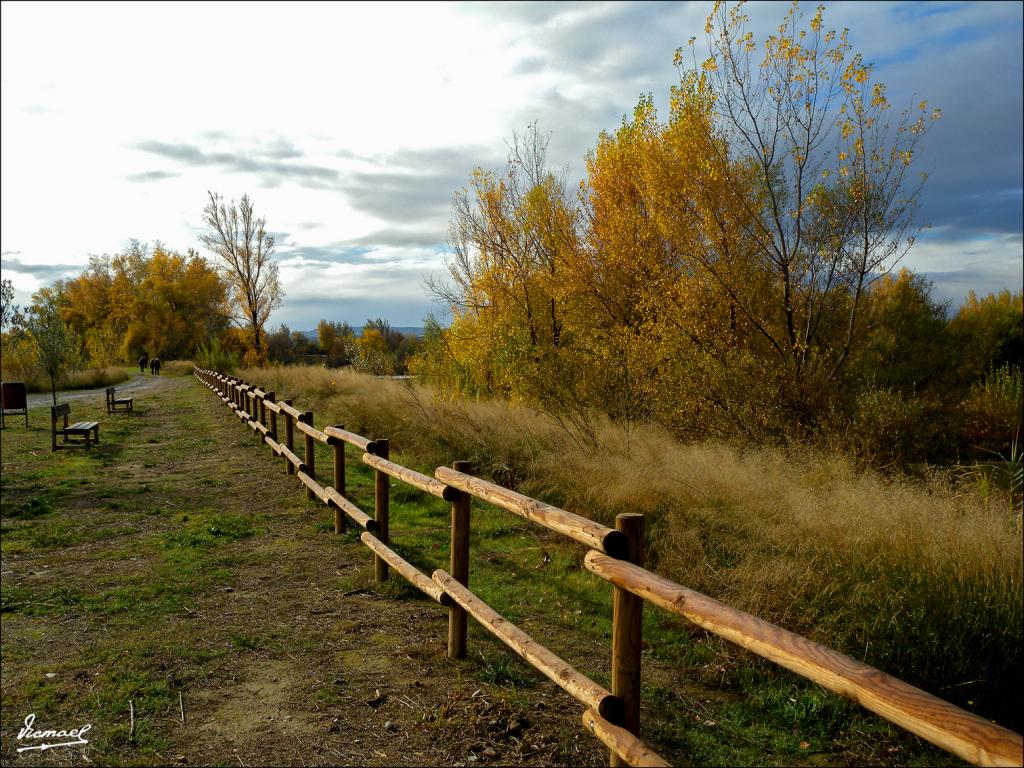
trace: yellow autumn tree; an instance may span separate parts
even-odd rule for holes
[[[470,187],[455,193],[449,236],[452,258],[449,263],[450,283],[432,283],[435,294],[446,302],[454,318],[445,343],[449,364],[466,373],[465,384],[471,391],[499,395],[519,400],[563,405],[574,398],[573,380],[589,373],[567,355],[564,301],[560,295],[563,264],[578,246],[578,211],[566,189],[564,178],[546,166],[547,139],[533,124],[524,135],[515,135],[503,174],[475,170]],[[422,359],[418,370],[425,372]]]
[[[172,359],[191,356],[199,345],[222,332],[227,323],[226,286],[217,273],[194,250],[183,256],[156,243],[152,251],[134,241],[124,253],[113,257],[91,257],[88,268],[78,277],[57,283],[53,288],[65,320],[83,342],[82,358],[95,366],[102,366],[133,359],[141,353]]]
[[[780,373],[780,393],[792,419],[811,421],[839,386],[851,353],[862,340],[865,293],[872,282],[893,268],[913,243],[918,229],[914,217],[924,176],[911,174],[911,164],[921,139],[938,113],[923,102],[894,115],[883,84],[873,81],[872,68],[850,45],[846,32],[825,31],[823,5],[807,20],[794,2],[776,32],[759,44],[748,29],[744,4],[716,3],[704,29],[710,57],[687,68],[682,49],[675,56],[682,80],[672,93],[672,122],[704,130],[704,156],[691,159],[699,165],[698,186],[677,194],[676,211],[694,205],[706,235],[688,247],[688,267],[702,273],[759,338],[765,360]],[[759,289],[744,291],[750,267]],[[711,120],[686,120],[710,107]],[[740,272],[731,274],[737,248],[740,252]]]
[[[619,419],[655,420],[685,434],[745,434],[756,438],[815,429],[824,414],[844,405],[852,358],[871,335],[867,306],[871,285],[897,265],[918,232],[914,217],[923,177],[910,173],[915,152],[931,121],[939,116],[923,102],[895,115],[882,86],[842,32],[826,31],[821,7],[807,20],[795,2],[774,34],[755,42],[743,4],[716,3],[705,27],[709,56],[700,62],[678,50],[679,83],[671,89],[669,114],[662,120],[647,95],[616,131],[599,136],[577,201],[570,200],[559,177],[547,170],[538,136],[516,137],[503,174],[479,171],[453,201],[451,283],[438,291],[453,313],[452,327],[428,341],[436,347],[419,362],[421,372],[447,359],[464,389],[523,400],[564,415],[598,408]]]

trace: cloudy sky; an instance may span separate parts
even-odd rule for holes
[[[476,166],[498,169],[505,159],[507,139],[533,121],[551,135],[550,160],[580,179],[584,155],[602,129],[613,130],[644,93],[652,93],[663,114],[669,87],[678,80],[672,53],[702,30],[711,3],[496,3],[460,5],[420,3],[2,3],[1,269],[15,284],[21,303],[40,286],[83,270],[90,254],[117,253],[132,239],[161,241],[179,252],[197,246],[208,189],[234,200],[247,192],[275,235],[286,300],[270,321],[308,330],[321,318],[353,322],[383,315],[394,325],[420,325],[431,308],[423,278],[442,271],[451,198]],[[932,226],[904,262],[934,280],[938,296],[959,302],[969,290],[1020,289],[1022,281],[1022,3],[940,2],[882,3],[828,3],[826,26],[850,29],[850,40],[875,67],[897,107],[926,98],[944,113],[925,141],[921,167],[931,172],[919,218]],[[763,2],[750,5],[751,28],[759,35],[779,24],[787,5]]]

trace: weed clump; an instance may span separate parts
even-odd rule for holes
[[[50,514],[53,510],[51,500],[45,497],[33,497],[27,501],[5,512],[6,517],[26,519],[31,519]]]
[[[176,530],[164,534],[164,542],[167,549],[180,548],[208,548],[223,542],[245,538],[257,534],[258,530],[250,517],[226,513],[208,516],[200,515],[187,518],[184,525]]]

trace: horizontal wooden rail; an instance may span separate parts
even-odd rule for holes
[[[274,451],[276,455],[281,456],[283,446],[271,437],[267,436],[265,439],[265,443]]]
[[[582,721],[585,728],[603,743],[616,753],[630,766],[657,768],[666,768],[671,765],[651,750],[636,736],[624,728],[612,724],[591,709],[586,709],[582,716]]]
[[[601,686],[591,680],[507,620],[442,569],[434,570],[432,577],[454,601],[471,615],[485,628],[501,640],[511,649],[576,699],[588,707],[595,710],[605,719],[618,720],[622,714],[622,702]]]
[[[432,495],[450,502],[456,500],[461,492],[435,479],[370,453],[363,453],[362,458],[363,463],[368,465]]]
[[[279,406],[279,413],[284,413],[291,416],[297,420],[303,416],[303,412],[284,402],[278,401],[277,405]]]
[[[325,491],[330,504],[345,512],[352,520],[368,531],[373,531],[378,530],[377,521],[365,513],[348,500],[343,497],[335,488],[327,487]]]
[[[250,422],[254,429],[259,432],[265,437],[270,434],[270,429],[266,426],[259,422]]]
[[[418,589],[443,606],[449,606],[453,604],[452,598],[435,582],[387,546],[371,533],[367,531],[361,534],[360,539],[366,546],[383,559],[397,572],[404,577]]]
[[[285,445],[279,445],[280,451],[280,455],[284,457],[295,467],[296,471],[300,471],[305,472],[307,468],[305,462],[297,455]]]
[[[627,553],[627,541],[625,535],[620,532],[573,513],[544,503],[476,477],[462,473],[446,467],[438,467],[435,471],[435,477],[445,484],[500,507],[614,557],[625,557]]]
[[[1020,735],[983,719],[859,661],[668,580],[638,566],[592,551],[584,559],[585,567],[593,573],[668,611],[682,616],[697,625],[842,695],[847,696],[886,719],[974,764],[1000,766],[1020,766],[1024,756],[1024,742]]]
[[[265,400],[264,405],[267,410],[279,414],[283,411],[276,402]]]
[[[329,438],[327,434],[304,422],[297,422],[295,426],[298,430],[308,435],[318,441],[325,444],[329,444]]]
[[[329,437],[353,445],[362,450],[369,453],[374,453],[376,448],[374,441],[336,426],[328,426],[324,428],[324,433]]]
[[[330,500],[324,487],[317,483],[315,479],[309,475],[303,470],[298,470],[296,476],[313,494],[326,504],[330,504]]]

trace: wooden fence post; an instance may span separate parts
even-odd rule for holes
[[[460,491],[458,496],[452,503],[450,542],[450,573],[455,580],[468,588],[469,582],[469,547],[471,495]],[[457,605],[449,606],[448,657],[454,659],[462,659],[466,658],[467,642],[467,615],[465,609]],[[471,462],[465,461],[457,461],[452,464],[455,471],[471,474],[473,470]]]
[[[345,495],[346,478],[345,473],[345,442],[337,438],[332,438],[333,444],[333,480],[335,489],[343,498]],[[334,512],[334,532],[339,535],[346,530],[346,519],[343,510],[336,506]],[[344,429],[343,425],[335,425],[338,429]]]
[[[265,405],[266,399],[266,393],[264,393],[262,397],[259,398],[259,418],[258,420],[261,425],[267,426],[266,409]]]
[[[294,436],[293,417],[290,412],[285,412],[285,444],[289,451],[294,451]],[[287,474],[291,475],[295,475],[295,469],[289,457],[285,455],[284,460],[286,467]],[[291,406],[291,400],[287,399],[282,401],[285,405]]]
[[[389,498],[390,476],[379,470],[375,469],[375,518],[378,528],[374,535],[387,546],[389,543]],[[386,581],[389,577],[389,568],[386,562],[375,554],[375,578],[377,582]],[[384,459],[389,459],[389,441],[385,439],[376,439],[374,454]]]
[[[640,735],[640,702],[643,599],[619,587],[613,587],[612,661],[611,682],[611,693],[623,701],[623,723],[617,723],[635,735]],[[644,558],[644,518],[642,514],[632,513],[621,513],[616,516],[616,529],[626,536],[628,543],[628,561],[642,567]],[[628,765],[613,751],[609,762],[612,767]]]
[[[276,442],[278,441],[277,426],[277,412],[271,407],[269,417],[269,437]],[[269,392],[266,396],[267,401],[272,404],[276,404],[276,396],[274,392]]]
[[[306,473],[311,478],[315,479],[315,446],[314,437],[304,432],[304,461],[306,465]],[[309,426],[313,426],[313,411],[305,411],[300,420]],[[319,499],[311,488],[307,487],[306,492],[308,500]]]

